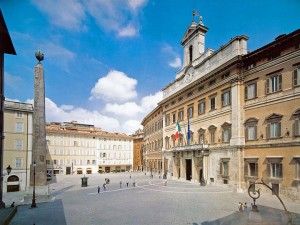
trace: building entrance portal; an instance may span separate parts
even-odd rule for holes
[[[192,160],[190,159],[186,159],[186,180],[191,180],[192,178]]]

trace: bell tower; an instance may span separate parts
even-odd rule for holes
[[[195,17],[197,17],[198,15],[197,11],[193,10],[193,19],[191,24],[186,31],[180,43],[183,47],[184,52],[183,57],[183,68],[192,65],[192,62],[203,54],[205,50],[205,34],[208,30],[208,28],[204,26],[202,19],[202,16],[199,16],[199,22],[198,25],[195,21]]]

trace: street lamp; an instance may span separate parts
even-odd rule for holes
[[[8,165],[9,166],[6,168],[8,176],[10,174],[12,169],[10,165]]]
[[[36,201],[35,196],[35,176],[36,170],[35,172],[36,168],[36,163],[34,160],[33,167],[33,196],[32,201],[31,208],[36,208],[37,207],[36,204],[35,199]]]

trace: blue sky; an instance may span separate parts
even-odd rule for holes
[[[33,102],[33,72],[36,61],[34,54],[39,48],[44,53],[45,59],[42,63],[45,71],[46,93],[46,120],[62,122],[74,120],[83,123],[93,124],[107,131],[120,132],[130,134],[139,128],[141,120],[151,111],[162,98],[161,90],[175,79],[175,73],[182,68],[182,48],[180,42],[186,30],[192,21],[192,11],[196,9],[203,18],[203,24],[210,29],[206,35],[205,48],[217,49],[228,42],[232,37],[243,34],[249,37],[248,50],[252,51],[274,40],[278,35],[291,32],[300,28],[300,0],[259,0],[246,1],[232,0],[228,1],[220,0],[211,1],[199,0],[65,0],[33,0],[29,1],[9,0],[0,0],[0,6],[16,51],[17,56],[5,55],[5,99],[26,102]]]

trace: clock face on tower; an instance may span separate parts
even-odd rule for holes
[[[195,68],[191,67],[186,71],[185,78],[184,79],[186,83],[192,82],[190,81],[193,79],[194,75],[194,69]]]

